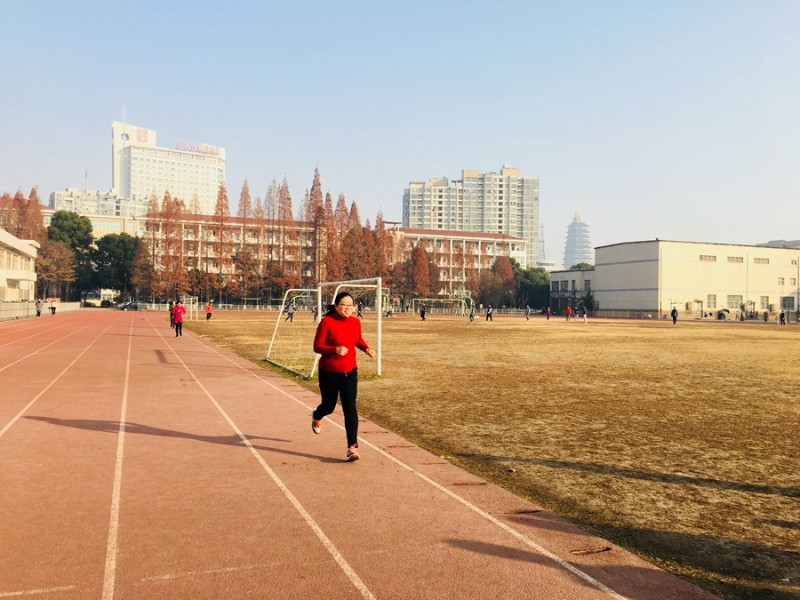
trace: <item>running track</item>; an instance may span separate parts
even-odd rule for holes
[[[343,463],[345,441],[340,409],[325,421],[319,437],[310,432],[310,411],[318,400],[315,395],[188,332],[177,340],[161,314],[104,310],[85,311],[0,324],[0,598],[73,600],[273,598],[400,599],[528,598],[533,599],[711,599],[710,595],[427,452],[368,421],[361,423],[361,461]]]

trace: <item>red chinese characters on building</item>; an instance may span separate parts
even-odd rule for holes
[[[144,129],[139,128],[141,129],[137,129],[137,142],[144,143],[146,143],[148,139],[148,130]]]

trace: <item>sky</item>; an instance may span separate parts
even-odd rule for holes
[[[357,203],[362,220],[401,221],[403,191],[410,182],[439,177],[460,179],[463,168],[497,173],[505,163],[540,179],[540,221],[544,228],[545,259],[561,264],[567,228],[579,207],[594,246],[651,239],[753,244],[779,239],[800,240],[800,3],[796,0],[449,1],[230,1],[0,0],[4,49],[0,56],[0,193],[37,188],[45,204],[53,190],[86,186],[105,191],[111,188],[111,122],[120,120],[157,131],[159,147],[174,147],[178,141],[216,145],[226,149],[226,183],[234,212],[245,179],[253,196],[264,196],[271,181],[286,179],[297,209],[318,167],[324,191]]]

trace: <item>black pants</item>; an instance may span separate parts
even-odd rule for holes
[[[176,337],[180,335],[181,337],[182,335],[182,321],[180,322],[175,322],[174,326],[175,326]]]
[[[319,420],[333,412],[336,406],[337,398],[341,397],[341,404],[345,419],[345,426],[348,446],[357,446],[358,428],[358,417],[356,404],[358,376],[357,368],[347,373],[337,373],[319,370],[319,384],[322,401],[312,414],[313,419]]]

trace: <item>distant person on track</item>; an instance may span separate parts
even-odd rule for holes
[[[358,375],[355,349],[359,348],[371,358],[375,358],[375,352],[362,338],[361,321],[352,316],[355,305],[353,298],[348,292],[340,292],[321,320],[317,328],[313,344],[314,352],[321,355],[319,362],[319,384],[321,395],[321,402],[312,413],[312,431],[316,434],[320,433],[322,419],[334,411],[338,398],[340,398],[345,420],[345,425],[348,449],[346,456],[346,462],[359,460],[358,445],[358,415],[356,407]]]
[[[168,304],[168,308],[170,319],[170,326],[173,330],[175,327],[174,312],[174,304],[172,300],[170,300]]]
[[[295,311],[293,304],[290,302],[287,306],[285,310],[287,316],[285,320],[289,322],[293,322],[293,318]]]
[[[187,309],[183,305],[182,300],[177,300],[173,309],[172,310],[175,332],[175,337],[182,336],[182,329],[183,319]]]
[[[475,306],[473,302],[470,306],[469,319],[470,322],[474,322],[475,314]]]
[[[420,305],[419,313],[422,321],[426,321],[426,316],[427,308],[424,302]]]
[[[784,310],[780,311],[779,320],[780,325],[786,325],[786,315]]]
[[[36,318],[40,318],[42,309],[43,304],[41,300],[42,299],[37,299],[35,305],[36,314]]]
[[[526,305],[525,310],[525,318],[527,322],[530,318],[531,312],[530,306],[528,305]]]
[[[486,319],[485,319],[487,322],[492,321],[493,323],[493,308],[491,304],[488,304],[486,315]]]
[[[671,312],[671,316],[673,324],[674,325],[676,324],[678,317],[678,312],[677,307],[673,307],[672,311]]]
[[[205,308],[206,312],[206,319],[207,321],[211,319],[213,312],[213,305],[211,301],[209,301],[206,306]]]
[[[357,304],[357,318],[362,318],[363,309],[363,305],[361,301],[360,300]]]

